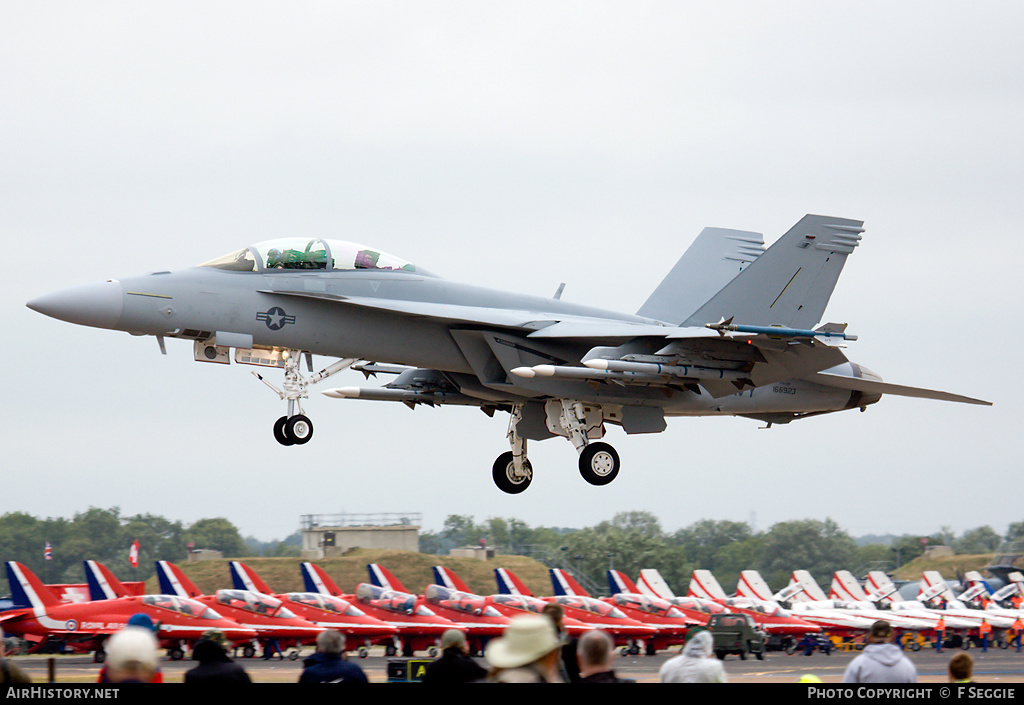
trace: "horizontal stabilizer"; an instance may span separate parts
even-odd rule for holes
[[[805,379],[822,385],[855,391],[877,394],[889,394],[897,396],[903,396],[981,405],[991,406],[992,402],[977,399],[941,391],[904,386],[868,379],[843,376],[825,373],[817,373]]]

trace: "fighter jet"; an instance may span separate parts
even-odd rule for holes
[[[358,583],[354,594],[346,594],[338,587],[321,566],[303,561],[301,568],[306,591],[341,597],[356,604],[361,610],[397,628],[398,632],[395,642],[386,646],[385,651],[386,656],[395,656],[401,648],[402,656],[411,657],[417,651],[427,651],[430,656],[436,655],[438,642],[446,630],[459,627],[454,622],[433,612],[425,603],[425,599],[402,590],[384,588],[371,583]],[[372,568],[367,567],[373,575]]]
[[[178,566],[168,561],[155,561],[158,580],[162,591],[176,596],[191,598],[214,609],[242,625],[255,631],[257,640],[263,647],[265,657],[278,653],[283,654],[283,650],[291,648],[290,658],[297,659],[302,645],[315,643],[317,636],[328,628],[299,617],[289,610],[282,601],[272,596],[244,589],[222,589],[211,595],[203,594]],[[256,654],[255,646],[249,645],[243,647],[243,655],[248,659]]]
[[[43,650],[50,644],[55,642],[76,652],[94,652],[96,662],[102,662],[105,656],[104,645],[109,636],[125,627],[132,616],[139,613],[147,614],[158,626],[157,636],[160,644],[168,649],[171,658],[178,659],[183,655],[182,645],[196,641],[207,630],[220,630],[230,642],[243,643],[255,638],[256,632],[224,617],[206,605],[194,600],[170,595],[143,595],[109,594],[100,599],[81,602],[62,602],[57,595],[22,563],[7,561],[6,568],[14,608],[0,615],[0,624],[6,633],[23,637],[33,644],[31,651]],[[124,587],[112,579],[103,578],[105,588],[112,590]]]
[[[360,658],[368,658],[370,646],[377,643],[390,644],[397,633],[398,628],[363,612],[346,600],[340,597],[312,592],[275,593],[252,568],[239,561],[229,561],[233,588],[271,596],[279,600],[297,616],[319,626],[341,632],[345,637],[345,648],[357,652]]]
[[[979,404],[987,402],[949,393],[891,384],[846,357],[840,346],[855,339],[842,323],[817,326],[845,263],[862,238],[862,221],[808,214],[766,250],[761,233],[706,228],[635,314],[619,313],[562,301],[560,288],[553,298],[515,294],[451,282],[411,263],[367,246],[313,237],[260,242],[191,268],[74,287],[36,298],[26,305],[39,312],[72,323],[156,337],[163,352],[167,337],[192,341],[197,362],[234,362],[283,370],[281,388],[256,373],[288,406],[274,425],[274,437],[284,445],[304,444],[312,438],[313,424],[302,408],[311,386],[351,366],[367,375],[395,374],[394,381],[377,388],[341,387],[322,392],[333,398],[397,401],[410,405],[466,405],[509,414],[509,449],[492,464],[492,479],[506,493],[524,492],[533,478],[526,442],[561,436],[574,444],[582,477],[594,486],[610,484],[621,468],[617,451],[603,439],[607,425],[619,425],[627,435],[665,431],[667,417],[733,414],[773,424],[849,409],[864,409],[888,394]],[[312,355],[340,358],[313,374]]]

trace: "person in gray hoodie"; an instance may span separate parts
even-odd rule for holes
[[[855,658],[846,669],[843,679],[843,683],[917,683],[916,668],[899,647],[891,641],[892,632],[891,625],[885,620],[878,620],[872,624],[863,653]]]

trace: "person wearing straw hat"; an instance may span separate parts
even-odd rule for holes
[[[501,637],[491,641],[485,651],[485,658],[493,669],[488,681],[502,683],[540,683],[563,682],[558,669],[561,643],[555,631],[552,621],[548,617],[528,615],[513,618]]]

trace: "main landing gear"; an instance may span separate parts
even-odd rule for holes
[[[617,453],[611,445],[602,441],[591,442],[588,436],[587,411],[582,403],[572,400],[559,400],[548,404],[557,404],[559,408],[549,410],[549,420],[557,416],[557,424],[549,424],[550,430],[568,438],[579,452],[579,471],[585,481],[596,486],[607,485],[615,479],[620,469],[620,461]],[[527,441],[517,433],[518,424],[522,419],[522,405],[517,404],[513,407],[507,436],[512,449],[498,456],[492,467],[492,478],[499,489],[509,494],[517,494],[526,490],[533,478],[533,469],[527,457]]]
[[[285,375],[283,390],[276,388],[257,373],[252,373],[277,394],[283,400],[287,401],[287,414],[276,421],[273,427],[273,433],[276,440],[283,446],[302,445],[310,441],[313,434],[313,425],[310,419],[304,414],[301,403],[302,399],[308,398],[307,389],[309,385],[319,382],[334,374],[343,370],[355,363],[357,359],[343,359],[314,374],[308,380],[299,370],[299,361],[303,351],[283,351]],[[312,372],[311,357],[307,354],[307,365]]]

